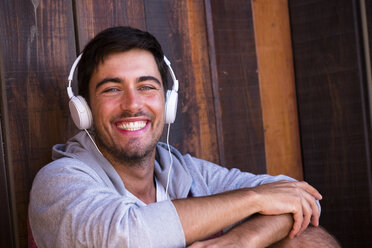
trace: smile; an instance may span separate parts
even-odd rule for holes
[[[122,122],[117,125],[118,128],[122,130],[129,131],[136,131],[141,129],[145,127],[147,123],[146,121],[136,121],[134,122]]]

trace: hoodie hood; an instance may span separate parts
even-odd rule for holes
[[[83,130],[73,137],[65,144],[58,144],[53,146],[52,159],[55,160],[66,157],[69,158],[77,159],[89,166],[98,174],[109,187],[113,187],[122,195],[126,194],[125,186],[119,175],[111,164],[98,150],[85,132]],[[163,186],[165,188],[167,184],[168,174],[169,170],[171,169],[169,187],[168,191],[171,199],[187,197],[192,183],[192,178],[186,167],[186,163],[183,156],[174,148],[170,146],[170,154],[166,144],[159,142],[156,147],[156,154],[154,164],[154,169],[156,178]],[[170,156],[171,154],[173,161],[172,169],[170,166],[171,161]],[[182,180],[177,179],[182,178]]]

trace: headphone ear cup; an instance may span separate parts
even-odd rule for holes
[[[167,93],[165,107],[165,122],[166,124],[170,124],[174,122],[176,117],[177,107],[178,98],[178,94],[176,91],[172,90],[168,90]]]
[[[70,99],[69,103],[69,107],[70,111],[73,121],[77,127],[81,130],[88,129],[91,127],[92,123],[92,114],[90,109],[85,99],[81,96],[74,96]]]

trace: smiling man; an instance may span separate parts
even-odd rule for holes
[[[148,166],[149,161],[155,162],[155,149],[163,130],[164,124],[164,114],[165,96],[160,74],[153,56],[149,51],[135,48],[125,52],[111,54],[105,57],[104,63],[100,63],[97,69],[92,75],[89,86],[90,105],[94,119],[94,127],[97,145],[104,156],[109,160],[124,182],[129,191],[145,203],[155,202],[155,188],[153,180],[154,174],[154,166]]]
[[[47,165],[37,174],[31,191],[29,213],[31,229],[38,247],[184,247],[188,245],[195,247],[264,247],[272,244],[299,247],[297,242],[309,246],[314,243],[318,247],[337,247],[337,243],[324,230],[308,225],[318,226],[320,212],[317,200],[322,198],[317,190],[305,182],[299,182],[284,176],[255,175],[235,169],[230,170],[188,155],[182,155],[174,148],[159,142],[165,123],[166,90],[168,86],[167,77],[169,70],[159,43],[151,34],[128,27],[115,27],[103,31],[87,44],[78,66],[79,95],[87,101],[87,109],[93,120],[88,130],[82,131],[63,145],[56,145],[53,149],[53,162]]]

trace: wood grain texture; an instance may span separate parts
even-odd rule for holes
[[[132,26],[141,29],[145,29],[145,16],[143,0],[108,0],[110,1],[102,0],[80,0],[75,2],[75,13],[77,34],[77,38],[79,46],[79,51],[80,53],[88,41],[93,38],[96,34],[105,29],[114,26]]]
[[[212,20],[208,22],[213,24],[213,36],[209,37],[214,44],[216,66],[218,74],[217,76],[218,82],[213,82],[214,89],[218,89],[218,93],[221,116],[218,116],[217,122],[221,122],[223,138],[224,155],[225,165],[228,167],[236,167],[254,173],[266,173],[265,160],[265,153],[264,136],[261,111],[259,85],[257,71],[257,66],[251,5],[249,1],[241,0],[232,1],[224,0],[211,1],[207,4],[210,8]]]
[[[266,164],[267,172],[274,175],[283,174],[290,176],[299,180],[303,179],[302,171],[301,150],[298,125],[297,108],[292,51],[288,6],[288,0],[282,0],[272,1],[270,0],[252,0],[252,4],[256,46],[260,92],[260,96],[262,108],[262,116],[264,129]]]
[[[195,91],[197,99],[195,103],[198,107],[198,116],[196,116],[200,129],[196,136],[199,147],[194,147],[194,144],[190,142],[185,149],[189,151],[192,147],[194,152],[198,157],[216,163],[221,163],[221,157],[220,150],[218,150],[218,141],[216,122],[215,105],[213,105],[215,95],[212,93],[212,87],[210,67],[210,63],[208,53],[207,33],[205,19],[205,13],[203,1],[188,0],[187,3],[188,17],[189,39],[191,50],[191,64],[194,77]],[[196,154],[197,149],[201,150]],[[185,134],[184,136],[185,140],[187,137]]]
[[[13,228],[13,222],[11,212],[11,205],[9,185],[9,178],[8,169],[5,162],[4,152],[3,139],[2,135],[3,131],[2,127],[0,122],[0,190],[0,220],[1,218],[0,225],[0,247],[15,247],[15,244]]]
[[[216,135],[218,143],[218,149],[220,161],[221,166],[226,164],[225,156],[224,143],[223,129],[223,125],[221,121],[222,117],[222,111],[220,101],[218,72],[215,43],[214,30],[212,10],[211,1],[209,0],[205,0],[204,3],[205,8],[206,30],[207,28],[209,59],[210,69],[212,89],[213,93],[213,100],[215,113],[216,125]]]
[[[217,146],[216,128],[216,124],[210,78],[206,30],[204,20],[204,8],[203,1],[146,1],[146,18],[148,31],[155,35],[163,47],[165,53],[170,59],[174,70],[178,77],[180,85],[179,98],[179,104],[176,122],[172,125],[171,132],[171,144],[174,145],[184,153],[189,153],[197,157],[218,163],[220,159]]]
[[[25,248],[27,244],[27,212],[29,193],[32,181],[37,171],[43,166],[50,161],[52,145],[66,141],[75,131],[70,120],[67,104],[67,95],[65,90],[67,75],[66,65],[75,57],[75,49],[72,12],[72,7],[69,1],[21,1],[1,1],[0,6],[1,15],[0,24],[1,39],[2,89],[2,97],[4,105],[5,140],[7,165],[10,171],[13,196],[13,208],[17,245]]]
[[[366,110],[365,85],[362,65],[359,55],[362,50],[358,32],[359,28],[359,15],[355,8],[357,1],[296,0],[290,2],[290,7],[296,75],[296,79],[303,157],[303,162],[305,179],[319,189],[323,196],[322,205],[322,215],[320,223],[324,226],[340,240],[343,247],[370,247],[372,243],[371,171],[370,169],[371,133],[365,114],[369,112]]]

